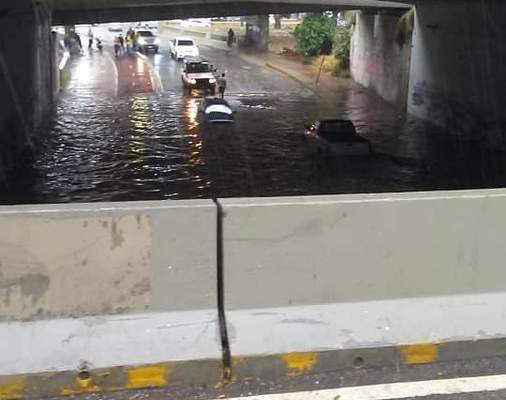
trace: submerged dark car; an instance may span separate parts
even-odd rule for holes
[[[352,121],[335,119],[336,120],[320,120],[308,125],[305,132],[306,137],[310,138],[320,153],[344,156],[366,156],[371,154],[371,147],[369,142],[365,139],[357,134]]]
[[[214,123],[229,123],[234,121],[234,113],[230,107],[226,100],[218,98],[207,98],[202,102],[200,109],[203,114],[206,121]]]

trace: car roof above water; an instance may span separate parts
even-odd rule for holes
[[[357,138],[355,127],[352,121],[348,120],[338,119],[327,119],[318,121],[319,125],[318,130],[318,135],[324,139],[331,141],[339,141]]]

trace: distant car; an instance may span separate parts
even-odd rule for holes
[[[212,92],[210,93],[215,94],[216,80],[212,67],[207,60],[205,60],[199,57],[188,57],[184,59],[184,66],[182,76],[183,85],[188,89],[190,95],[193,89],[200,89]]]
[[[159,39],[154,33],[149,30],[136,30],[136,38],[138,47],[141,52],[146,53],[150,51],[157,53],[159,49]]]
[[[189,19],[181,21],[180,26],[185,27],[210,27],[211,23],[209,19]]]
[[[170,48],[169,50],[171,55],[177,59],[182,59],[186,57],[199,57],[199,50],[194,40],[190,38],[184,37],[178,37],[173,39],[169,43]]]
[[[111,25],[108,27],[108,31],[113,32],[123,32],[123,27],[119,25]]]
[[[212,123],[229,123],[234,122],[234,113],[230,107],[226,100],[219,98],[205,98],[200,107],[200,112],[203,113],[205,121]]]
[[[339,120],[320,120],[308,125],[305,130],[305,134],[313,143],[319,152],[327,155],[350,156],[366,156],[371,154],[371,147],[369,142],[357,134],[352,121],[348,120]]]
[[[144,22],[138,22],[137,26],[140,30],[142,28],[148,30],[157,30],[158,28],[158,22],[154,21],[148,21]]]

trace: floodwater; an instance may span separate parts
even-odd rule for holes
[[[11,185],[11,192],[1,199],[3,203],[41,203],[263,196],[380,192],[504,186],[502,155],[485,154],[473,144],[465,143],[413,118],[407,118],[357,85],[346,83],[332,95],[320,96],[291,80],[226,53],[213,50],[211,54],[217,64],[226,64],[230,83],[227,98],[235,112],[235,123],[227,125],[211,125],[203,121],[198,109],[202,97],[185,93],[180,82],[180,65],[165,54],[150,58],[162,87],[157,90],[147,63],[135,57],[115,61],[108,53],[85,55],[73,62],[71,84],[59,101],[53,119],[39,134],[34,159],[20,166]],[[375,153],[367,159],[324,159],[312,150],[302,135],[305,124],[312,119],[343,117],[353,119],[359,133],[371,140]]]

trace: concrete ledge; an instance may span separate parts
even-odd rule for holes
[[[221,349],[217,313],[213,311],[192,311],[188,312],[159,313],[25,322],[0,323],[0,398],[24,398],[32,395],[43,396],[117,390],[129,388],[217,382],[221,376]]]
[[[502,310],[506,297],[506,292],[502,293],[416,298],[350,303],[340,303],[293,307],[253,309],[227,312],[227,319],[231,351],[233,356],[237,358],[264,356],[275,354],[308,353],[327,351],[345,351],[352,354],[367,349],[374,352],[379,349],[393,347],[417,345],[421,343],[478,342],[476,341],[506,338],[506,318]],[[477,357],[472,347],[460,348],[458,356],[462,358]],[[374,363],[387,364],[398,361],[398,356],[394,357],[388,356]],[[431,362],[442,359],[436,355],[424,362]],[[447,354],[443,359],[455,359],[456,355]],[[346,367],[341,365],[334,363],[334,368]]]

